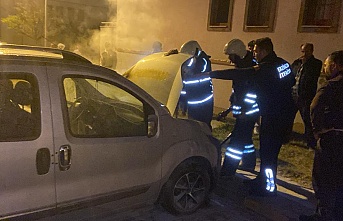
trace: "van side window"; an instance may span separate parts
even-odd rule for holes
[[[69,129],[71,134],[76,137],[102,137],[100,138],[116,137],[147,136],[147,124],[146,115],[144,112],[144,104],[136,97],[118,86],[103,81],[90,79],[79,78],[73,77],[63,79],[64,92],[68,111],[67,110],[69,125]]]
[[[11,142],[37,139],[41,131],[40,122],[40,108],[39,93],[36,79],[31,74],[23,73],[1,73],[0,80],[0,141],[6,141]]]

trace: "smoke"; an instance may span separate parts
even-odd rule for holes
[[[158,5],[161,2],[157,0],[117,0],[118,8],[116,22],[117,20],[117,47],[122,48],[127,48],[132,50],[143,51],[150,51],[152,47],[153,42],[160,40],[157,33],[163,28],[163,24],[158,20],[162,17],[162,12],[158,11]]]
[[[110,7],[109,10],[108,20],[102,22],[98,30],[93,31],[91,38],[77,45],[71,46],[69,50],[73,51],[78,47],[81,54],[96,64],[99,64],[100,59],[100,55],[104,48],[105,43],[108,42],[111,44],[113,49],[117,52],[118,58],[117,70],[123,72],[128,69],[144,56],[151,53],[153,42],[158,41],[162,42],[162,48],[163,46],[163,40],[158,35],[164,27],[164,25],[160,20],[163,12],[158,10],[161,3],[157,0],[107,0]]]

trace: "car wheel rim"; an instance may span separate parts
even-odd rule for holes
[[[198,207],[204,201],[206,194],[206,186],[204,180],[204,179],[200,174],[196,173],[188,173],[184,175],[176,182],[176,183],[174,187],[174,201],[175,205],[183,210],[188,210],[190,211]]]

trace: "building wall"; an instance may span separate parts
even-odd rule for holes
[[[178,48],[185,42],[192,39],[197,40],[205,51],[214,58],[226,59],[222,52],[224,44],[234,38],[238,38],[247,43],[251,40],[263,37],[270,37],[273,41],[276,53],[280,56],[291,62],[300,55],[300,45],[305,42],[312,42],[315,47],[315,56],[322,60],[332,51],[343,48],[343,36],[342,32],[343,14],[343,9],[341,13],[339,33],[297,33],[297,27],[301,4],[301,0],[295,0],[291,2],[287,0],[278,0],[274,32],[244,32],[243,27],[246,1],[242,0],[238,1],[234,1],[232,27],[231,32],[219,32],[207,31],[207,24],[209,4],[209,0],[205,1],[193,0],[176,0],[172,1],[166,0],[146,0],[142,1],[128,0],[118,0],[118,24],[124,30],[130,30],[133,32],[122,32],[119,27],[118,35],[125,34],[122,37],[138,39],[141,44],[149,41],[142,41],[149,38],[151,42],[152,38],[160,40],[163,44],[165,50],[173,48]],[[147,45],[134,45],[141,50],[147,49]]]

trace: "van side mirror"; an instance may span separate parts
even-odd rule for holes
[[[156,135],[158,127],[158,119],[156,115],[148,115],[148,137],[152,137]]]

